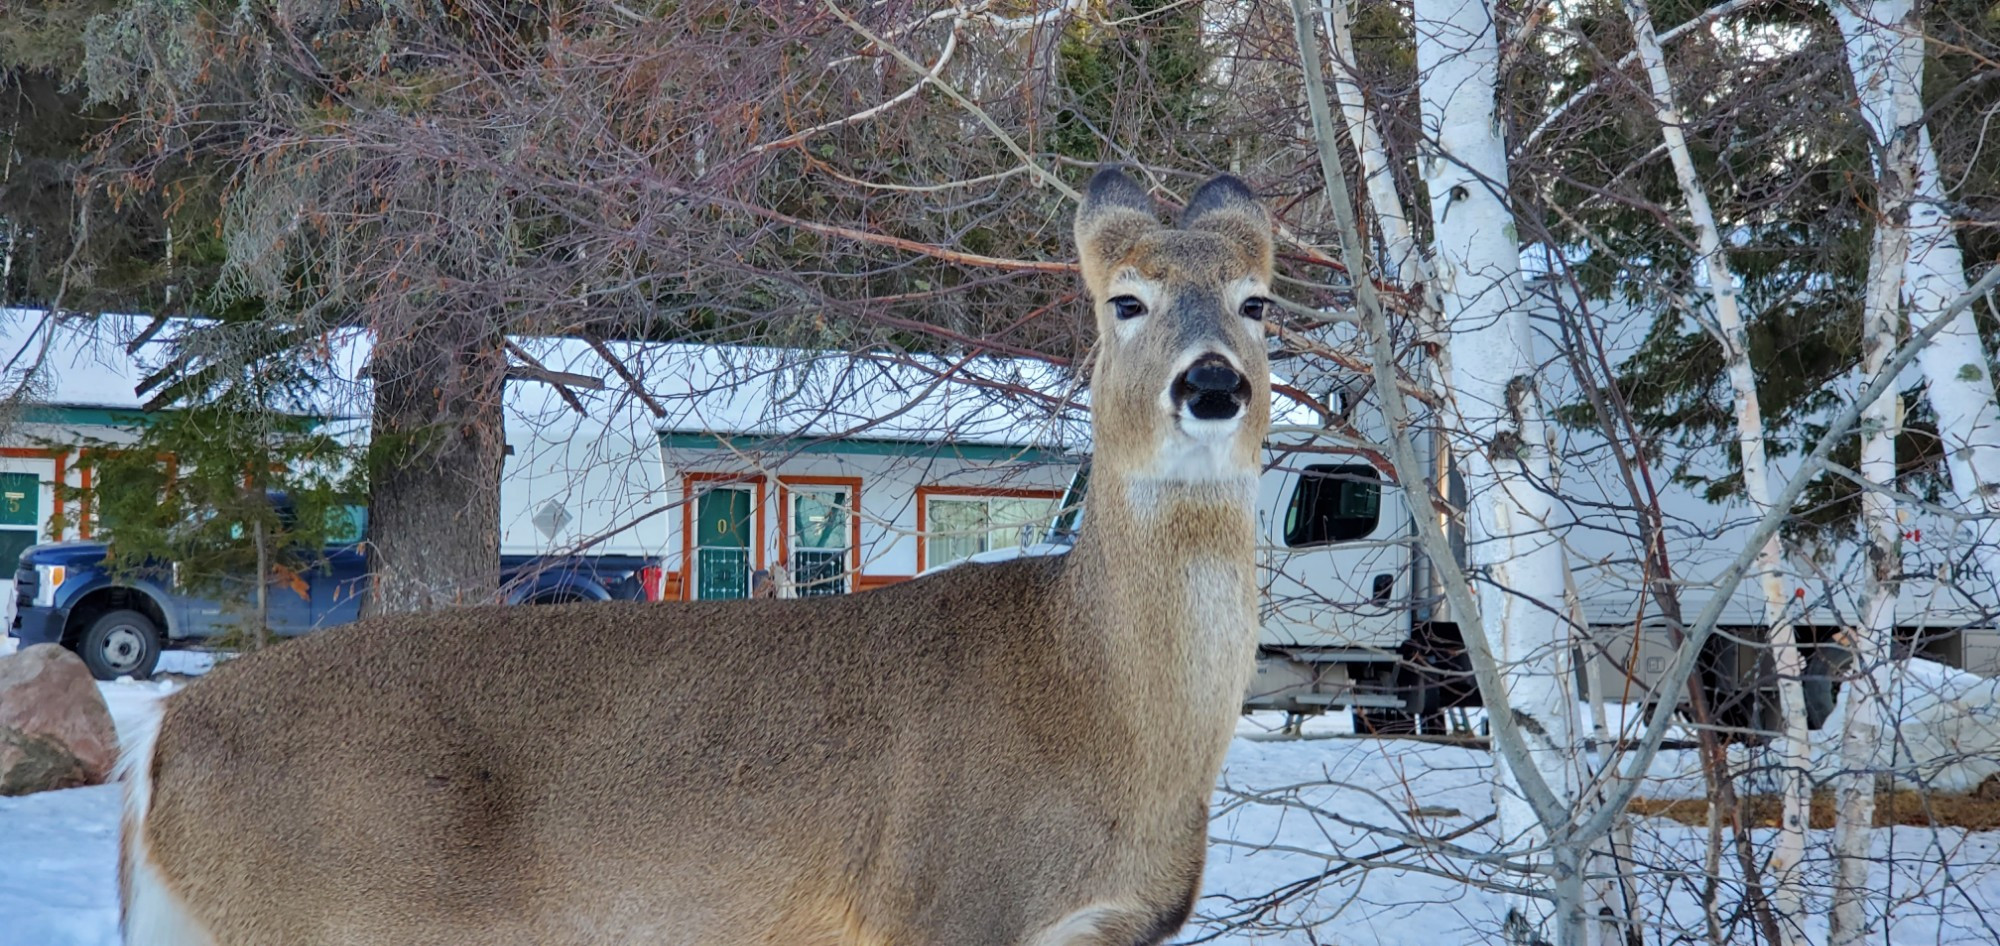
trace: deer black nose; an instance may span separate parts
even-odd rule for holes
[[[1206,354],[1197,359],[1176,379],[1173,390],[1174,400],[1196,418],[1204,420],[1225,420],[1237,415],[1250,393],[1248,381],[1224,358],[1217,354]]]

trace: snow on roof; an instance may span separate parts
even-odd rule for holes
[[[642,381],[644,390],[665,414],[655,422],[662,431],[744,437],[883,440],[1075,448],[1087,443],[1089,424],[1075,383],[1063,368],[1035,360],[990,358],[952,359],[929,355],[621,342],[605,347]],[[601,378],[609,389],[625,388],[615,369],[586,342],[565,338],[533,338],[516,342],[549,369]]]
[[[1088,421],[1081,392],[1067,370],[1043,361],[983,357],[961,359],[887,352],[848,352],[669,343],[607,342],[604,347],[638,380],[642,398],[589,342],[574,338],[518,337],[512,341],[545,369],[596,378],[604,387],[569,389],[592,415],[631,416],[661,432],[704,433],[732,437],[889,440],[1078,449],[1088,445]],[[138,409],[145,399],[134,392],[140,380],[166,362],[170,340],[185,324],[172,325],[128,354],[126,347],[150,322],[144,317],[118,316],[54,320],[35,310],[0,311],[0,358],[12,358],[0,379],[5,395],[25,383],[29,402],[49,405]],[[308,409],[330,416],[367,417],[368,382],[365,374],[373,339],[364,329],[329,332],[319,349],[305,355],[324,380]],[[552,385],[529,382],[508,385],[510,413],[543,416],[552,422],[569,408]]]
[[[133,391],[141,375],[134,356],[125,351],[125,342],[139,333],[144,321],[118,318],[101,324],[97,320],[57,322],[38,310],[0,309],[0,396],[24,388],[25,399],[32,403],[81,407],[138,408],[141,401]],[[137,321],[128,333],[120,330]]]

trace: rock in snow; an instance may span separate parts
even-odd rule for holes
[[[13,795],[103,783],[117,759],[118,743],[111,715],[95,681],[80,658],[56,644],[42,644],[0,658],[0,795]]]

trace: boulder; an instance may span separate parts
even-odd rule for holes
[[[92,675],[79,657],[56,644],[40,644],[0,658],[0,795],[18,795],[47,790],[98,784],[107,779],[118,755],[117,735],[110,713]]]

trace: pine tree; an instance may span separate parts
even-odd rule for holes
[[[115,573],[156,573],[168,562],[181,590],[220,601],[235,613],[237,633],[224,640],[251,651],[268,641],[268,595],[307,594],[306,573],[322,562],[325,546],[360,539],[359,497],[365,496],[358,447],[340,435],[338,423],[314,403],[312,381],[302,370],[268,367],[217,381],[182,407],[150,413],[135,442],[115,447],[101,444],[80,453],[95,485],[84,499],[96,517],[96,532],[108,543],[107,563]]]

